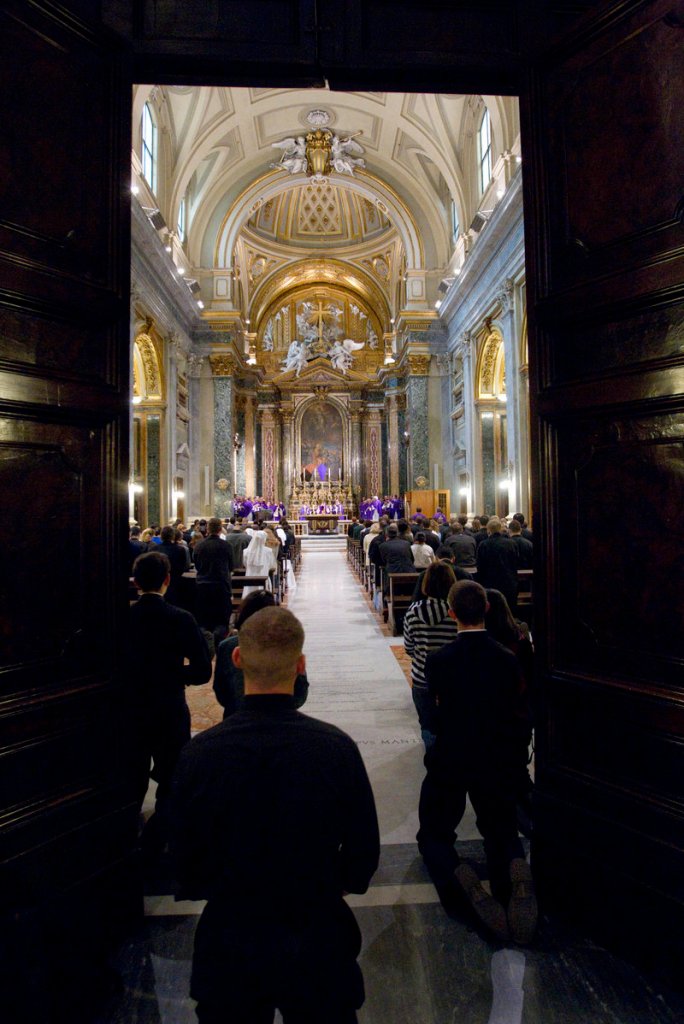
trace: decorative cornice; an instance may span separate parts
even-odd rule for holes
[[[438,319],[438,315],[434,310],[424,311],[417,311],[405,310],[400,312],[396,326],[397,333],[411,332],[418,333],[427,332],[433,323]]]
[[[209,357],[213,377],[228,377],[232,376],[236,368],[235,360],[233,355],[229,353],[222,353],[218,354],[211,354]]]

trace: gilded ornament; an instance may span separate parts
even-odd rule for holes
[[[220,354],[213,354],[209,356],[213,376],[231,376],[235,370],[235,360],[233,354],[224,353]]]
[[[431,355],[415,354],[409,354],[407,358],[410,376],[427,376],[429,371]]]

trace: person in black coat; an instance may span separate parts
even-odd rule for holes
[[[286,1021],[352,1024],[364,997],[362,974],[356,961],[362,938],[344,892],[365,893],[379,860],[379,834],[373,795],[357,744],[340,729],[294,710],[294,678],[305,671],[302,626],[287,608],[270,607],[253,614],[241,627],[233,663],[244,672],[245,695],[242,707],[217,726],[197,735],[182,753],[174,783],[173,812],[176,858],[181,898],[208,900],[196,932],[191,983],[200,1024],[259,1024],[272,1020],[277,1007]]]
[[[151,760],[153,764],[151,775],[157,782],[155,813],[146,826],[141,839],[144,851],[152,857],[159,853],[168,835],[168,802],[171,780],[180,751],[190,738],[190,714],[185,697],[185,686],[206,684],[211,676],[211,660],[205,639],[191,614],[166,602],[165,597],[171,578],[171,567],[167,556],[156,551],[142,554],[133,565],[134,579],[142,596],[130,609],[126,680],[130,721],[133,734],[130,748],[136,798],[141,807],[148,787]]]
[[[521,569],[533,569],[533,546],[532,542],[522,535],[522,529],[519,522],[513,519],[509,525],[509,534],[510,538],[516,546],[519,560],[518,567]]]
[[[172,526],[164,526],[161,531],[161,543],[156,546],[156,551],[167,556],[169,560],[171,569],[171,581],[166,594],[167,603],[180,606],[180,583],[183,573],[190,568],[190,557],[188,548],[176,542],[176,529]]]
[[[465,895],[478,919],[502,941],[530,942],[536,926],[537,909],[532,880],[518,835],[516,812],[516,786],[518,771],[529,731],[529,718],[524,680],[515,655],[488,636],[484,622],[487,605],[485,589],[473,581],[455,582],[448,595],[451,616],[460,630],[455,640],[426,657],[425,676],[428,690],[427,727],[437,736],[425,759],[427,772],[420,794],[418,846],[442,899],[452,886]],[[492,893],[488,894],[470,866],[461,862],[454,846],[456,829],[464,813],[469,795],[484,842]]]
[[[477,550],[477,578],[483,587],[499,590],[505,596],[512,613],[515,617],[517,605],[518,582],[517,575],[519,560],[517,548],[511,539],[501,534],[502,525],[499,517],[493,516],[487,521],[488,539],[479,544]]]
[[[141,527],[135,526],[130,529],[129,538],[129,577],[132,573],[132,568],[134,563],[138,556],[148,550],[147,545],[141,539]]]
[[[389,573],[401,573],[416,572],[410,543],[406,540],[399,538],[397,524],[391,523],[387,529],[387,539],[379,547],[379,552],[385,571],[385,596],[389,595]]]
[[[233,548],[229,542],[221,537],[222,524],[220,518],[212,517],[207,524],[208,536],[195,546],[193,553],[194,564],[197,570],[197,618],[202,627],[214,632],[217,639],[222,639],[226,635],[232,610],[231,571],[234,566]]]

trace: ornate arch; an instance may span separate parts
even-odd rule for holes
[[[135,337],[133,352],[133,396],[144,402],[162,402],[164,398],[164,381],[162,361],[154,341],[149,334],[142,332]]]
[[[355,177],[331,174],[328,181],[358,194],[369,200],[391,221],[398,231],[405,250],[408,269],[424,269],[425,261],[424,246],[415,220],[410,210],[400,197],[390,186],[368,171],[361,171]],[[218,231],[214,250],[213,265],[217,268],[231,267],[232,256],[240,231],[244,224],[265,202],[284,191],[300,188],[302,181],[299,176],[284,180],[282,173],[275,171],[262,176],[248,186],[235,201],[225,216]]]
[[[497,327],[489,329],[482,339],[479,349],[476,377],[476,400],[494,400],[506,394],[504,342],[502,334]]]

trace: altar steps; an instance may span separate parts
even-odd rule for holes
[[[326,551],[338,551],[342,552],[346,550],[346,535],[332,534],[314,534],[310,535],[306,535],[301,538],[302,553],[305,554],[307,550]]]

